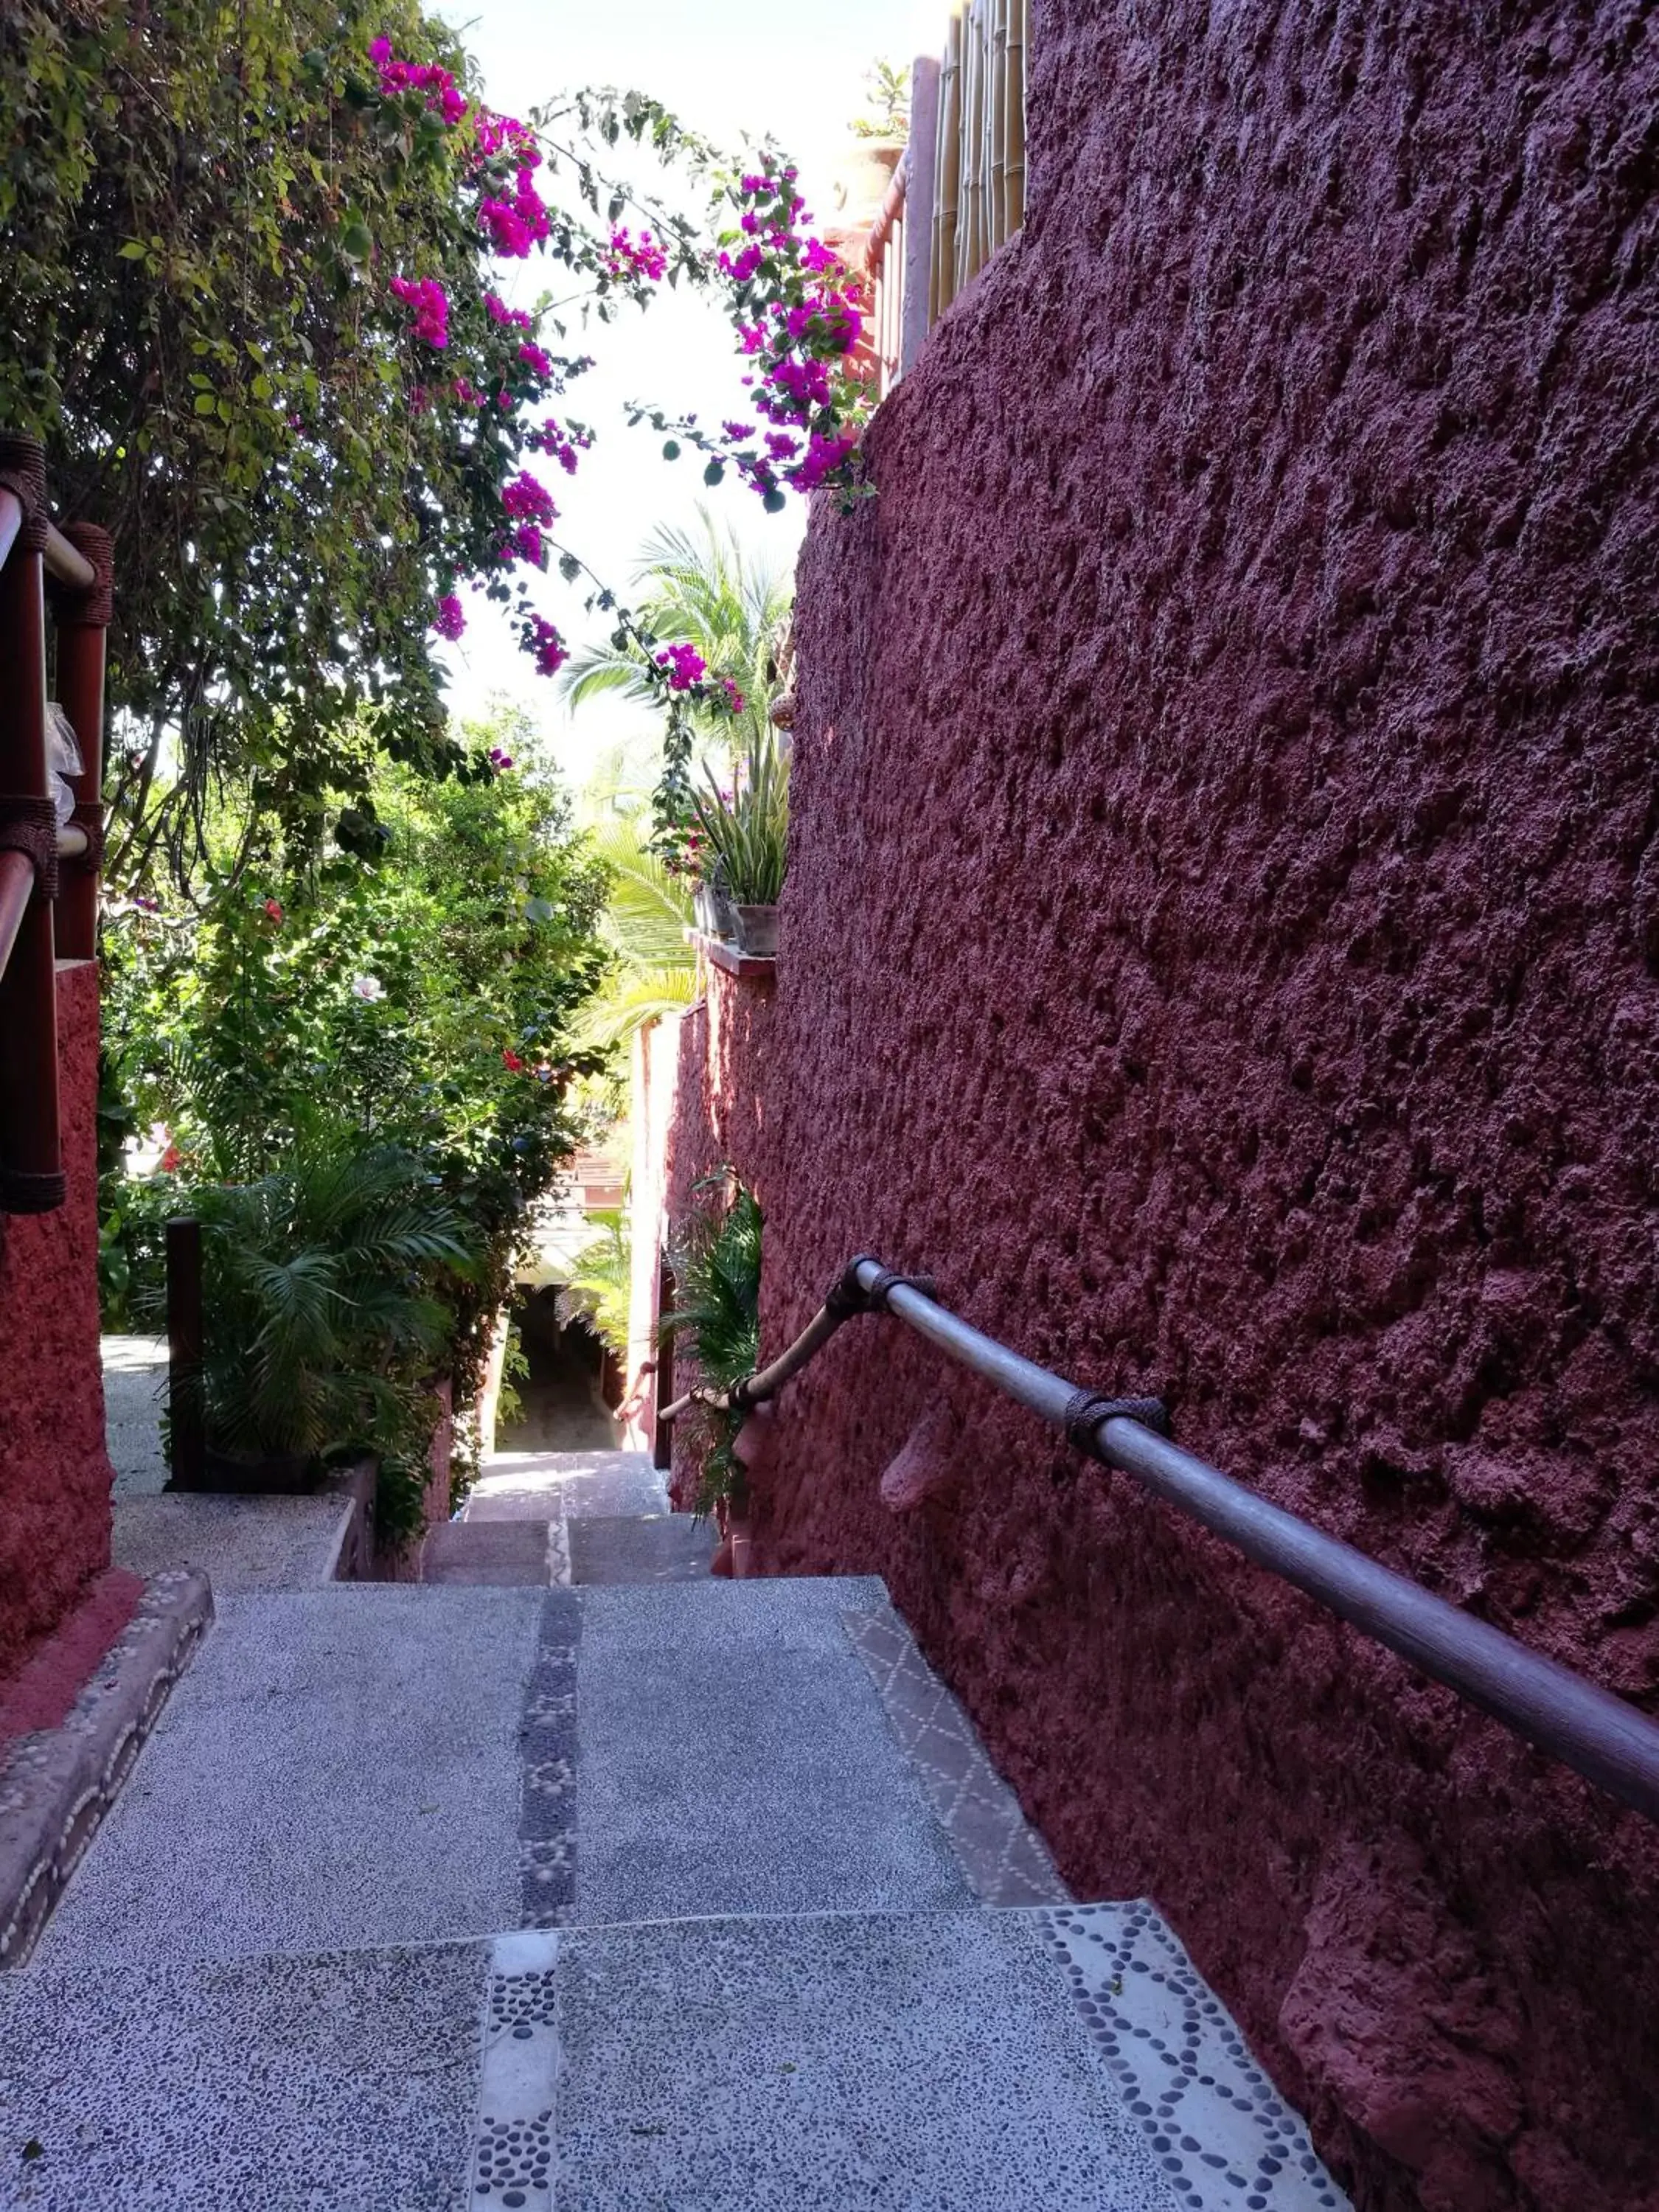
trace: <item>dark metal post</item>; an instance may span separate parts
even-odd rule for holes
[[[61,1207],[65,1195],[60,1151],[52,891],[56,883],[55,825],[51,816],[45,730],[46,668],[43,553],[47,529],[43,457],[36,442],[9,435],[0,439],[0,475],[22,509],[15,542],[0,573],[0,811],[10,848],[30,851],[37,880],[0,980],[0,1212],[42,1214]]]
[[[84,768],[76,784],[75,822],[88,836],[88,852],[63,866],[57,917],[58,957],[89,960],[96,956],[99,882],[103,830],[103,732],[106,627],[112,617],[111,547],[108,534],[92,525],[71,524],[64,535],[94,571],[94,584],[85,591],[59,586],[52,593],[57,619],[57,696],[76,734]]]
[[[166,1224],[166,1249],[171,1489],[201,1490],[204,1474],[204,1442],[200,1375],[203,1351],[202,1239],[200,1222],[191,1218],[175,1218]]]
[[[673,1310],[676,1295],[673,1271],[665,1256],[659,1261],[658,1311],[659,1333],[656,1370],[653,1379],[653,1403],[654,1415],[653,1465],[662,1472],[672,1468],[672,1425],[663,1419],[663,1410],[673,1401],[673,1344],[672,1335],[660,1334],[661,1318]]]

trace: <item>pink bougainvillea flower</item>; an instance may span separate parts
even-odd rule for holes
[[[637,242],[633,239],[628,228],[613,230],[602,264],[612,279],[623,280],[631,276],[650,282],[660,281],[666,270],[666,254],[648,229],[641,232]]]
[[[518,359],[530,368],[541,380],[550,380],[553,374],[553,365],[550,358],[544,349],[532,343],[526,342],[518,349]]]
[[[263,905],[263,911],[265,916],[278,926],[284,921],[284,910],[281,903],[274,897],[266,899]]]
[[[412,335],[436,350],[447,347],[448,302],[443,286],[434,279],[413,280],[394,276],[389,286],[394,295],[413,310]]]
[[[484,294],[484,305],[489,319],[502,326],[528,331],[533,327],[533,319],[526,312],[511,309],[494,291]]]
[[[743,442],[755,435],[755,426],[732,421],[722,422],[721,427],[726,435],[735,442]]]
[[[744,696],[734,683],[729,678],[720,678],[720,686],[726,696],[729,709],[734,715],[741,714],[744,710],[745,702]]]
[[[670,689],[678,691],[691,690],[707,673],[707,664],[690,644],[678,644],[668,647],[655,655],[656,664],[667,671]]]
[[[499,747],[495,747],[490,750],[489,757],[492,765],[498,774],[512,770],[514,766],[514,757]]]
[[[556,626],[538,614],[530,617],[530,628],[526,638],[526,648],[532,653],[538,672],[545,677],[555,676],[568,658],[568,650]]]
[[[520,526],[513,533],[511,540],[512,550],[519,558],[533,566],[542,567],[544,558],[544,547],[542,532],[536,524],[527,523]]]
[[[501,495],[503,507],[509,516],[516,521],[530,521],[548,528],[556,519],[557,512],[550,492],[528,471],[522,471],[504,486]]]
[[[459,599],[454,593],[447,593],[439,599],[432,627],[443,638],[453,641],[459,640],[465,628],[465,614]]]

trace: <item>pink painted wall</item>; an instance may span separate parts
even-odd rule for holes
[[[60,964],[58,973],[60,1101],[68,1203],[56,1214],[0,1220],[0,1683],[15,1675],[32,1650],[77,1602],[93,1578],[109,1566],[112,1472],[106,1448],[96,1270],[97,1236],[95,1115],[99,1024],[98,969],[94,962]]]
[[[1274,1498],[1648,1707],[1659,1708],[1659,210],[1653,149],[1659,43],[1640,8],[1046,0],[1036,14],[1029,225],[948,318],[871,434],[874,502],[816,518],[801,570],[794,822],[776,1000],[744,1010],[717,984],[703,1042],[688,1023],[676,1190],[715,1157],[733,1158],[767,1206],[766,1347],[781,1345],[855,1249],[932,1271],[969,1318],[1081,1381],[1167,1395],[1181,1439]],[[1112,1477],[1093,1473],[888,1323],[852,1328],[782,1411],[758,1535],[771,1569],[880,1571],[1085,1895],[1155,1895],[1368,2210],[1631,2212],[1659,2206],[1659,1836]],[[882,1474],[903,1452],[908,1511],[882,1504]]]

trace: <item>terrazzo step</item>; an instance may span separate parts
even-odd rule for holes
[[[575,1929],[505,1939],[495,1959],[470,2203],[510,2212],[1336,2212],[1346,2202],[1164,1923],[1148,1905],[1060,1909],[708,1919]]]
[[[230,1595],[36,1948],[36,1964],[100,1972],[107,1966],[489,1936],[517,1920],[521,1895],[520,1831],[523,1702],[540,1645],[544,1591],[337,1583],[317,1590]]]
[[[708,1576],[716,1538],[711,1524],[679,1513],[644,1516],[606,1516],[593,1515],[570,1519],[567,1529],[572,1585],[634,1585],[705,1580]]]
[[[1165,1924],[1148,1905],[721,1918],[526,1933],[474,1942],[0,1975],[0,2203],[58,2212],[453,2212],[461,2204],[515,2212],[1340,2212],[1346,2202]]]
[[[462,1522],[501,1519],[550,1520],[560,1516],[662,1515],[670,1510],[665,1478],[647,1454],[619,1451],[494,1453],[487,1459],[462,1510]]]
[[[427,1537],[421,1561],[423,1583],[503,1587],[547,1587],[558,1578],[561,1556],[554,1523],[546,1520],[504,1517],[448,1522],[433,1528]]]
[[[970,1902],[974,1893],[842,1619],[862,1613],[892,1620],[884,1584],[874,1577],[825,1577],[589,1588],[572,1594],[580,1606],[580,1654],[576,1703],[574,1918],[592,1923],[716,1913],[946,1908]]]

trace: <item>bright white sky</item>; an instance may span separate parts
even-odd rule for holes
[[[899,64],[943,47],[948,0],[838,0],[832,9],[797,8],[770,0],[440,0],[440,12],[459,30],[481,66],[490,105],[517,114],[582,84],[645,90],[723,147],[771,134],[800,162],[809,209],[821,223],[832,219],[828,179],[849,142],[848,123],[868,106],[864,78],[877,58]],[[561,507],[560,536],[625,594],[637,547],[659,521],[690,522],[699,497],[758,551],[786,565],[793,561],[805,520],[802,501],[773,517],[735,480],[708,492],[691,454],[669,465],[649,428],[629,431],[623,410],[635,398],[714,422],[744,412],[741,372],[730,326],[714,299],[686,298],[664,291],[653,307],[585,335],[573,325],[567,349],[593,354],[599,365],[572,387],[568,410],[599,433],[575,478],[538,463]],[[449,652],[452,704],[465,716],[501,695],[531,709],[548,750],[576,785],[586,780],[597,753],[641,729],[641,713],[609,702],[590,703],[572,718],[520,649],[498,609],[465,594],[469,629]],[[581,587],[565,586],[555,572],[536,587],[539,608],[572,639],[585,635]],[[501,266],[501,290],[517,304],[531,305],[557,272],[536,258]],[[630,149],[618,160],[651,186],[671,181]]]

